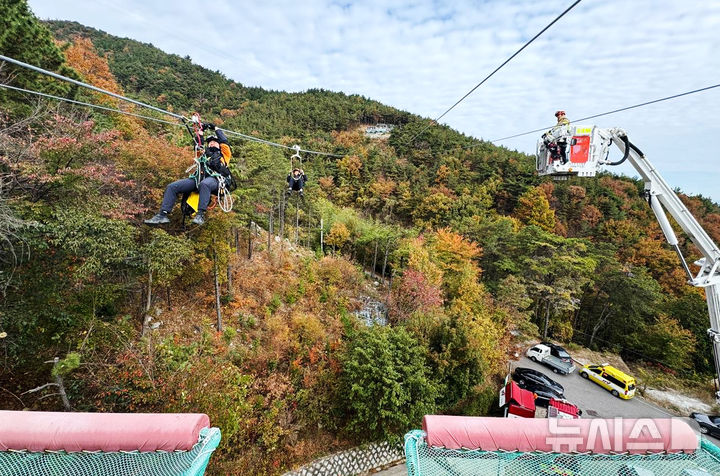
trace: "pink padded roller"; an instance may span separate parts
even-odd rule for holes
[[[13,411],[0,411],[0,451],[15,450],[25,450],[36,452],[47,450],[63,450],[68,452],[89,451],[115,452],[120,451],[139,451],[143,452],[158,451],[190,450],[198,441],[200,430],[210,426],[209,417],[204,414],[166,414],[78,413]]]
[[[634,453],[661,452],[694,452],[700,447],[699,436],[686,422],[676,419],[575,419],[571,420],[476,417],[428,415],[423,418],[423,427],[428,445],[456,449],[481,449],[487,451],[499,450],[529,452],[536,451],[551,452],[590,451],[596,453],[627,452]]]

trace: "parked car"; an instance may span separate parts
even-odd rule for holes
[[[541,344],[550,347],[551,355],[557,358],[566,363],[570,364],[572,363],[572,359],[569,353],[560,345],[548,342],[542,342]]]
[[[581,377],[591,380],[612,393],[615,396],[624,399],[630,399],[634,397],[636,386],[636,382],[634,378],[626,374],[620,370],[608,364],[597,365],[593,364],[589,364],[584,366],[580,372]]]
[[[571,373],[576,369],[570,358],[567,362],[561,358],[552,355],[552,350],[550,346],[543,344],[536,344],[529,349],[526,354],[528,358],[535,362],[539,362],[551,368],[554,373],[567,374]]]
[[[713,415],[709,415],[701,413],[694,412],[690,414],[690,418],[692,418],[700,424],[700,429],[701,433],[706,434],[720,438],[720,416]]]
[[[551,398],[560,399],[564,399],[564,390],[563,386],[548,377],[542,373],[532,369],[519,367],[513,372],[512,379],[517,383],[520,388],[530,391],[537,395],[537,404],[541,406],[547,406]]]

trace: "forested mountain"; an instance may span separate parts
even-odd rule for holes
[[[535,176],[533,157],[470,138],[446,127],[435,126],[413,139],[426,123],[421,118],[359,96],[320,90],[294,94],[246,87],[153,46],[113,36],[72,22],[38,22],[23,0],[0,0],[13,14],[0,19],[0,52],[187,116],[196,111],[222,128],[343,157],[305,155],[303,165],[310,178],[305,201],[282,199],[291,151],[233,138],[233,171],[239,182],[232,214],[213,209],[206,226],[184,232],[178,209],[168,229],[152,229],[141,224],[157,208],[166,183],[183,176],[194,155],[185,129],[0,89],[0,221],[2,306],[0,310],[0,350],[3,356],[0,402],[3,408],[59,409],[61,401],[28,391],[61,375],[72,408],[90,411],[204,411],[223,432],[223,442],[212,462],[212,474],[275,474],[334,448],[400,435],[428,412],[487,414],[493,410],[497,385],[510,348],[510,330],[620,352],[626,359],[652,362],[689,378],[703,378],[712,372],[704,295],[688,284],[674,252],[667,246],[636,181],[603,173],[596,179],[553,182]],[[0,82],[117,108],[118,101],[6,65],[0,66]],[[681,197],[716,241],[720,241],[720,207],[705,198]],[[382,301],[388,308],[388,325],[368,326],[355,315],[368,299]],[[363,134],[363,124],[395,123],[390,139],[370,139]],[[698,255],[690,243],[682,244],[691,261]],[[287,241],[270,239],[261,231],[271,229]],[[133,106],[132,112],[162,117]]]

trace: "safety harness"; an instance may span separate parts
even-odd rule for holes
[[[232,210],[233,204],[233,198],[230,192],[235,189],[234,182],[230,176],[230,181],[221,174],[209,168],[208,163],[208,158],[204,151],[202,129],[202,123],[198,113],[194,113],[191,118],[192,124],[192,130],[186,121],[183,121],[194,142],[194,164],[186,169],[186,174],[194,169],[194,171],[189,177],[195,180],[197,190],[201,181],[207,177],[212,177],[218,180],[217,202],[221,210],[228,212]],[[185,200],[193,202],[199,197],[193,197],[199,193],[195,191]],[[197,211],[197,205],[189,207]]]

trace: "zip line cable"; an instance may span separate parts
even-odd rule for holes
[[[5,84],[0,83],[0,88],[3,88],[36,95],[73,104],[95,108],[111,112],[119,113],[139,118],[153,121],[170,125],[182,127],[182,124],[148,116],[146,116],[122,110],[85,102],[70,99],[36,91],[21,88]]]
[[[481,81],[450,107],[433,121],[436,123],[453,109],[489,79],[498,71],[502,68],[552,26],[577,5],[581,2],[581,0],[577,0],[531,39],[527,42],[511,56]],[[411,142],[426,131],[433,124],[431,123],[424,127],[421,131],[411,138],[407,143]]]
[[[0,54],[0,61],[5,61],[58,79],[108,95],[116,98],[125,101],[163,113],[182,120],[186,118],[181,115],[176,114],[151,105],[135,100],[120,95],[85,83],[41,68],[8,57]]]
[[[281,144],[270,141],[252,136],[233,131],[222,129],[224,133],[231,135],[239,137],[244,139],[266,144],[290,150],[297,150],[301,152],[317,155],[327,156],[341,158],[345,155],[334,154],[325,152],[301,149],[295,149],[294,147]]]
[[[112,92],[88,84],[23,62],[0,54],[0,61],[5,61],[34,71],[64,81],[125,101],[171,116],[184,122],[189,120],[183,116]],[[114,109],[88,103],[83,103],[69,99],[29,90],[22,90],[24,92],[35,94],[59,100],[97,108],[130,115],[135,115],[118,109]],[[223,129],[224,132],[249,140],[277,147],[294,150],[292,147],[233,131]],[[342,155],[334,154],[310,150],[299,149],[305,153],[335,157],[345,157]],[[138,117],[145,119],[172,124],[172,123],[147,116],[136,115]],[[21,91],[21,89],[7,85],[0,84],[0,86]],[[179,126],[182,124],[175,124]]]
[[[689,95],[720,87],[720,84],[715,84],[710,86],[658,99],[653,100],[630,106],[617,109],[611,111],[593,115],[572,121],[569,122],[576,123],[628,110],[656,103]],[[489,142],[497,142],[527,135],[534,133],[546,131],[557,125],[553,124],[554,125],[542,128],[493,140]],[[477,144],[470,147],[474,147],[481,144]]]

